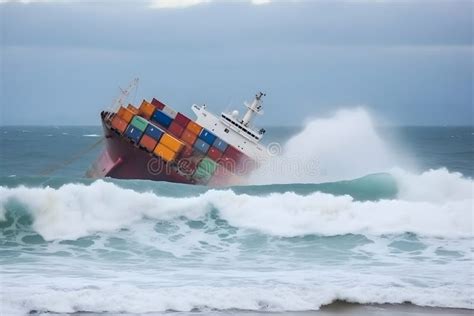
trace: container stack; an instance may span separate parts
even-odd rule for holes
[[[140,142],[140,145],[144,147],[148,152],[152,153],[160,140],[164,133],[165,132],[158,127],[151,123],[149,123],[142,138]]]
[[[233,174],[241,172],[245,174],[244,163],[251,160],[239,150],[224,141],[186,116],[154,98],[151,103],[144,100],[138,109],[130,105],[126,108],[121,107],[113,117],[110,123],[112,128],[138,146],[144,150],[161,158],[165,161],[175,163],[182,174],[198,183],[218,185],[225,184],[225,180]]]
[[[159,143],[154,150],[154,153],[162,158],[168,162],[175,160],[182,149],[184,144],[169,134],[165,133],[161,138]]]

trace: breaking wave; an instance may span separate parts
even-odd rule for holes
[[[2,312],[8,314],[43,313],[149,313],[171,311],[311,311],[338,300],[363,304],[406,303],[435,307],[474,308],[474,290],[472,266],[473,216],[473,180],[445,168],[414,172],[400,156],[400,151],[381,140],[367,111],[359,109],[339,112],[332,118],[312,121],[281,148],[282,152],[269,164],[256,171],[250,180],[251,185],[220,189],[146,181],[100,180],[18,176],[0,178],[0,259]]]
[[[25,314],[31,311],[51,311],[55,313],[96,312],[105,311],[109,314],[120,313],[146,313],[178,311],[182,312],[215,311],[261,311],[265,312],[300,311],[315,311],[338,300],[354,303],[367,304],[401,304],[409,302],[420,306],[466,308],[473,308],[472,303],[469,298],[455,290],[448,290],[443,294],[437,289],[425,289],[421,291],[418,287],[408,288],[388,288],[382,289],[376,286],[370,287],[358,285],[354,282],[345,287],[329,285],[313,288],[290,286],[281,286],[261,288],[241,286],[223,288],[202,286],[174,287],[165,287],[157,289],[148,289],[125,285],[116,285],[112,287],[88,287],[71,288],[67,290],[43,289],[27,298],[14,297],[15,291],[9,295],[15,298],[4,307],[11,310],[12,314],[18,313],[18,304]],[[19,295],[25,294],[20,291]]]
[[[210,190],[195,196],[169,197],[149,192],[139,192],[100,180],[87,185],[81,184],[65,184],[56,189],[50,187],[40,188],[29,188],[22,186],[14,188],[0,187],[0,197],[1,217],[5,219],[8,206],[14,204],[25,206],[33,218],[33,228],[47,240],[62,239],[74,239],[98,232],[111,232],[129,226],[145,217],[156,220],[166,220],[183,217],[193,220],[205,218],[209,212],[216,210],[220,218],[237,228],[251,229],[275,236],[323,235],[328,236],[347,234],[396,234],[408,232],[432,236],[473,236],[472,203],[472,180],[463,178],[459,173],[450,173],[445,169],[426,171],[419,176],[398,170],[393,173],[399,191],[397,198],[368,201],[358,201],[348,195],[336,195],[319,192],[313,192],[305,195],[291,192],[263,194],[259,196],[237,193],[232,190]]]
[[[393,144],[389,144],[380,136],[370,114],[363,108],[338,110],[332,117],[315,119],[308,122],[300,132],[293,136],[281,146],[269,146],[268,151],[274,156],[258,170],[253,173],[249,183],[269,184],[280,183],[319,183],[352,179],[375,173],[386,172],[395,167],[402,167],[406,169],[412,169],[414,163],[405,158],[402,148]]]

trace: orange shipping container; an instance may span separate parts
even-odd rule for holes
[[[199,135],[202,129],[202,127],[198,124],[192,121],[190,121],[187,126],[186,129],[195,134],[195,135]]]
[[[156,155],[160,157],[164,160],[168,162],[175,160],[177,153],[160,143],[155,147],[154,152]]]
[[[124,120],[127,124],[131,121],[134,115],[134,113],[129,109],[122,107],[121,106],[118,112],[117,111],[117,116]]]
[[[127,106],[127,110],[128,108],[133,114],[137,115],[139,111],[137,108],[130,104]]]
[[[111,124],[112,128],[116,129],[117,130],[121,133],[123,134],[125,131],[127,127],[127,122],[123,120],[123,119],[116,115],[115,115],[112,120]]]
[[[187,143],[191,145],[192,145],[195,143],[197,136],[197,135],[190,131],[186,129],[185,129],[181,136],[181,140],[182,140]]]
[[[147,135],[143,135],[140,141],[140,145],[146,148],[149,152],[153,152],[153,151],[157,144],[157,141],[149,136]]]
[[[144,99],[142,103],[140,106],[139,111],[139,115],[140,115],[145,118],[148,119],[153,115],[155,108],[153,105],[145,100]]]
[[[161,139],[159,143],[167,147],[176,153],[179,153],[182,149],[184,146],[184,144],[180,141],[169,134],[164,134]]]

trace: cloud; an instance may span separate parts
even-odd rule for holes
[[[185,8],[208,3],[226,3],[226,0],[143,0],[142,3],[146,4],[150,4],[150,7],[157,9],[184,8]],[[21,3],[25,4],[34,3],[44,3],[48,2],[61,3],[80,3],[80,0],[0,0],[0,3]],[[273,0],[237,0],[237,2],[249,2],[254,5],[259,5],[270,4]],[[84,2],[93,2],[87,0]],[[109,1],[112,3],[113,1]]]
[[[163,8],[184,8],[202,4],[214,2],[226,3],[226,0],[152,0],[151,8]],[[257,5],[270,4],[273,0],[236,0],[239,2],[249,2],[252,4]]]
[[[164,8],[184,8],[197,5],[211,2],[211,0],[153,0],[151,6],[153,8],[163,9]]]
[[[0,0],[0,3],[21,3],[26,4],[35,2],[36,3],[47,2],[51,2],[55,0]],[[58,2],[57,0],[56,2]]]
[[[257,5],[269,4],[272,1],[270,0],[251,0],[251,3]]]

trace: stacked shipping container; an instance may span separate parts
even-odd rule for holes
[[[179,157],[178,169],[184,174],[191,177],[200,183],[212,183],[216,185],[223,183],[230,173],[246,172],[246,170],[238,170],[243,166],[242,162],[250,159],[237,149],[216,136],[211,132],[177,111],[157,100],[153,99],[151,103],[144,100],[138,109],[130,105],[126,108],[121,107],[113,117],[110,123],[112,128],[146,151],[155,155],[167,162],[177,162]]]

